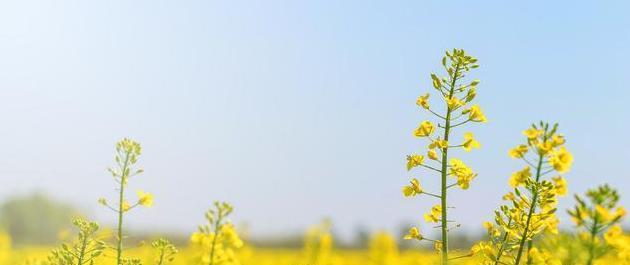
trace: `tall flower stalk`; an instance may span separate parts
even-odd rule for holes
[[[555,198],[554,195],[562,195],[566,194],[566,182],[562,177],[557,176],[555,182],[564,189],[554,189],[547,194],[546,182],[541,181],[541,177],[554,172],[561,173],[567,173],[573,163],[573,156],[564,148],[565,140],[563,136],[556,133],[559,125],[555,124],[550,128],[549,123],[540,122],[538,125],[534,124],[527,130],[524,133],[527,138],[527,145],[521,145],[510,151],[510,155],[514,158],[520,158],[529,165],[523,170],[515,173],[510,181],[512,186],[525,185],[530,192],[532,197],[527,208],[527,214],[522,227],[522,231],[515,261],[519,265],[525,249],[525,242],[527,242],[527,249],[531,251],[533,248],[533,239],[536,234],[536,221],[545,220],[547,225],[551,227],[552,231],[557,231],[557,219],[554,215],[556,209],[554,204],[546,203],[549,201],[554,202]],[[534,163],[530,162],[525,156],[525,149],[534,148],[536,159]],[[532,181],[529,171],[532,166],[535,170],[535,177]],[[540,203],[542,212],[535,214]],[[534,261],[528,256],[528,265]]]
[[[108,169],[117,184],[117,203],[113,206],[108,203],[104,198],[99,199],[99,203],[105,206],[117,214],[116,247],[116,259],[117,265],[125,263],[137,263],[137,260],[124,260],[123,255],[124,246],[123,241],[124,237],[123,228],[124,214],[138,206],[143,206],[150,207],[153,203],[153,195],[138,190],[138,199],[133,205],[127,201],[125,192],[128,184],[128,180],[133,177],[143,173],[143,169],[137,169],[136,166],[139,157],[142,151],[140,144],[132,140],[125,138],[117,143],[115,149],[116,149],[115,156],[116,167]]]
[[[467,54],[462,49],[455,49],[446,52],[442,60],[442,65],[447,74],[444,78],[435,74],[431,74],[432,83],[437,95],[442,99],[444,112],[439,114],[436,108],[432,107],[429,102],[430,94],[420,95],[416,104],[438,120],[437,127],[443,131],[440,136],[434,137],[436,126],[429,120],[423,121],[413,133],[415,137],[429,139],[428,150],[426,156],[435,162],[425,163],[425,155],[414,154],[407,156],[407,169],[411,170],[417,167],[422,167],[436,173],[440,176],[440,190],[438,194],[425,191],[421,186],[418,179],[413,178],[408,185],[403,188],[403,194],[408,197],[424,194],[439,199],[439,203],[432,207],[430,212],[423,217],[428,223],[438,223],[441,231],[441,236],[440,240],[429,239],[421,235],[417,227],[412,227],[405,239],[425,240],[433,242],[436,248],[441,254],[441,264],[448,264],[449,256],[448,234],[452,226],[453,221],[448,219],[448,192],[450,188],[459,187],[464,190],[469,188],[471,181],[478,175],[460,159],[449,158],[449,149],[461,148],[467,151],[481,147],[471,132],[464,133],[461,144],[451,144],[454,129],[470,122],[486,122],[486,118],[477,104],[470,106],[476,95],[477,79],[467,82],[463,81],[469,71],[478,67],[477,59]],[[455,177],[454,181],[448,177]]]
[[[547,123],[541,122],[538,125],[534,124],[524,132],[527,142],[509,150],[509,155],[513,158],[522,160],[526,164],[524,168],[513,173],[509,180],[509,184],[514,190],[502,197],[508,203],[500,207],[495,213],[494,224],[489,222],[483,223],[488,231],[488,240],[477,244],[473,248],[473,253],[482,252],[484,259],[483,264],[511,264],[520,265],[525,254],[527,254],[527,264],[539,264],[543,262],[551,263],[553,259],[549,254],[533,246],[533,239],[543,232],[558,233],[557,227],[559,222],[555,214],[557,205],[557,196],[564,196],[567,192],[567,184],[565,179],[558,175],[549,179],[543,178],[548,175],[568,172],[573,162],[572,156],[565,147],[565,140],[563,136],[557,133],[557,124],[551,126]]]

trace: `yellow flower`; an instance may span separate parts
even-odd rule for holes
[[[618,206],[616,210],[614,219],[619,219],[624,217],[627,213],[626,209],[622,206]]]
[[[476,122],[487,122],[487,120],[485,116],[482,111],[478,105],[475,105],[466,111],[467,112],[469,116],[469,120]]]
[[[603,206],[598,204],[598,205],[595,206],[596,214],[596,218],[598,218],[600,222],[600,223],[604,223],[609,221],[609,220],[613,219],[613,216],[608,209]]]
[[[437,223],[440,219],[442,208],[439,204],[437,204],[432,207],[429,213],[425,214],[424,217],[425,221],[431,223]]]
[[[430,149],[427,151],[427,155],[430,159],[434,160],[438,160],[438,156],[436,151],[432,149]]]
[[[565,180],[562,176],[558,176],[551,179],[554,181],[554,185],[556,192],[557,195],[560,196],[565,196],[567,193],[567,185],[566,178]]]
[[[526,180],[530,178],[531,176],[531,172],[530,167],[525,167],[525,168],[512,174],[509,180],[509,183],[511,187],[517,187],[517,186],[525,184]]]
[[[403,193],[405,197],[410,197],[418,195],[422,193],[423,191],[422,187],[420,185],[419,181],[415,178],[411,180],[409,185],[403,187]]]
[[[615,245],[615,244],[620,237],[623,236],[623,232],[621,227],[618,225],[614,225],[605,233],[604,234],[604,239],[608,244]]]
[[[543,131],[539,129],[534,128],[530,128],[522,132],[529,140],[533,140],[537,138],[539,136],[543,134]]]
[[[432,134],[434,130],[435,129],[433,124],[429,121],[423,121],[419,126],[418,128],[414,130],[414,136],[419,137],[426,137]]]
[[[138,199],[138,204],[146,207],[151,207],[153,204],[153,195],[149,193],[146,193],[142,191],[138,191],[137,193],[139,200]]]
[[[569,171],[573,161],[573,157],[571,153],[568,152],[564,146],[562,146],[557,150],[552,153],[549,162],[553,167],[554,169],[560,173],[564,173],[568,171]]]
[[[528,151],[528,146],[526,145],[518,145],[518,146],[514,148],[509,151],[509,156],[513,158],[523,158],[524,156]]]
[[[130,208],[131,210],[131,206],[129,202],[125,200],[122,203],[122,211],[125,212],[129,211]]]
[[[439,254],[442,250],[442,242],[440,241],[435,241],[433,245],[434,246],[434,250],[438,252]]]
[[[483,222],[483,227],[486,228],[488,235],[493,236],[499,236],[501,232],[497,229],[495,229],[494,224],[490,222],[486,221],[487,222]]]
[[[407,156],[407,169],[408,171],[418,166],[422,165],[424,158],[424,156],[415,154]]]
[[[554,216],[553,217],[547,218],[545,222],[546,228],[547,231],[555,235],[559,234],[558,233],[558,225],[560,221],[559,219]]]
[[[454,96],[450,97],[452,98],[447,98],[446,101],[447,105],[450,110],[454,110],[464,105],[464,101],[463,103],[461,100]]]
[[[470,132],[469,132],[464,135],[464,143],[462,144],[465,151],[471,151],[473,147],[474,148],[480,148],[480,143],[474,139],[473,134]]]
[[[565,142],[564,136],[558,134],[554,134],[551,139],[552,145],[555,147],[559,146],[564,144]]]
[[[453,158],[450,162],[450,174],[457,177],[457,183],[459,187],[465,190],[468,189],[472,180],[476,175],[463,161]]]
[[[536,145],[538,153],[543,155],[547,154],[553,150],[553,143],[550,141],[545,141],[543,142],[538,142]]]
[[[516,197],[514,193],[512,192],[510,192],[506,194],[502,197],[502,199],[507,201],[508,200],[512,200],[516,199]]]
[[[429,104],[428,100],[429,96],[429,93],[428,93],[423,96],[419,96],[416,103],[419,106],[423,107],[425,109],[429,109]]]
[[[443,149],[448,147],[448,141],[444,140],[442,140],[439,138],[435,140],[430,144],[428,145],[429,149],[434,149],[436,148]]]
[[[476,255],[478,253],[483,253],[483,254],[488,256],[493,255],[493,248],[487,243],[483,241],[482,241],[475,244],[471,247],[471,251],[472,255]]]
[[[243,242],[238,235],[235,228],[233,224],[229,223],[224,225],[221,228],[221,234],[225,240],[224,242],[231,246],[236,247],[234,248],[239,248],[243,246]]]
[[[413,227],[409,229],[408,233],[404,237],[405,240],[412,240],[410,239],[422,240],[423,238],[424,237],[420,234],[420,230],[416,227]]]

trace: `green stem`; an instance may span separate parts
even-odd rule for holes
[[[215,252],[216,244],[219,232],[221,219],[222,219],[222,215],[220,211],[220,209],[216,220],[214,226],[214,234],[213,239],[211,244],[210,257],[210,261],[209,265],[213,265],[214,264]]]
[[[159,260],[158,261],[158,265],[162,265],[163,264],[164,254],[165,256],[165,252],[163,249],[160,254]]]
[[[595,254],[595,242],[598,230],[597,231],[598,220],[599,219],[595,218],[593,225],[590,232],[591,234],[591,240],[589,248],[589,257],[587,263],[587,265],[592,265],[593,263],[594,258]]]
[[[87,246],[87,237],[84,237],[82,241],[81,249],[79,255],[77,263],[77,265],[81,265],[83,264],[83,260],[85,255],[85,251]]]
[[[503,253],[505,245],[506,240],[507,242],[508,236],[508,232],[504,232],[504,235],[501,242],[501,245],[498,251],[496,259],[494,265],[499,265],[501,257]],[[508,222],[507,227],[510,227],[512,221],[511,217]]]
[[[527,241],[527,246],[528,252],[529,254],[529,252],[533,247],[533,240],[531,239]],[[527,265],[531,265],[533,264],[533,260],[528,254],[527,258]]]
[[[515,265],[519,265],[523,252],[527,235],[529,232],[530,225],[533,213],[534,212],[538,197],[538,193],[537,189],[534,189],[533,196],[530,208],[528,213],[525,227],[524,232],[520,241],[519,246],[518,253],[515,261]],[[536,169],[536,182],[539,182],[540,177],[543,159],[543,154],[539,154],[539,160]]]
[[[123,216],[124,210],[123,212],[124,192],[125,184],[127,176],[127,169],[129,162],[129,152],[127,152],[125,156],[125,161],[122,168],[121,175],[120,183],[119,198],[118,221],[117,234],[117,265],[122,265],[123,237],[123,230],[122,232],[123,224]]]
[[[448,265],[448,240],[447,195],[448,185],[447,181],[448,153],[448,146],[442,149],[441,186],[441,238],[442,236],[441,245],[441,265]],[[451,126],[450,121],[451,113],[451,109],[447,107],[447,112],[445,120],[444,133],[444,140],[448,142]],[[449,95],[449,99],[452,97],[455,89],[459,68],[459,64],[457,64],[451,81]]]

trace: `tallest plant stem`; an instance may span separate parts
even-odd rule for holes
[[[125,210],[123,206],[124,198],[124,190],[128,175],[127,170],[128,172],[129,158],[130,160],[129,153],[127,153],[125,159],[121,173],[120,185],[119,196],[118,222],[117,237],[117,265],[121,265],[122,263],[123,236],[122,228],[123,226],[123,214]]]
[[[441,184],[441,193],[440,197],[441,201],[441,235],[442,239],[441,254],[441,265],[448,265],[448,230],[447,207],[447,192],[448,186],[447,182],[448,156],[448,147],[444,147],[442,150]],[[447,113],[445,118],[444,135],[444,140],[448,142],[451,126],[450,122],[451,110],[447,105]],[[450,85],[449,94],[449,99],[452,97],[455,89],[459,69],[459,65],[457,65]]]

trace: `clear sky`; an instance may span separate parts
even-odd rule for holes
[[[355,226],[395,229],[404,221],[417,221],[434,201],[428,198],[411,200],[402,198],[400,189],[412,175],[433,183],[427,173],[410,174],[404,170],[405,156],[425,146],[410,133],[426,115],[415,107],[416,96],[431,90],[429,72],[438,71],[443,50],[459,46],[480,59],[481,68],[471,75],[482,80],[477,97],[490,121],[485,125],[470,127],[482,143],[482,150],[460,156],[480,174],[470,190],[453,194],[454,218],[465,223],[466,229],[478,229],[500,203],[500,196],[508,190],[507,178],[523,165],[507,157],[507,150],[522,141],[521,131],[538,119],[560,122],[576,161],[568,176],[570,192],[579,192],[607,181],[622,190],[624,204],[630,207],[630,183],[627,165],[630,154],[628,106],[630,75],[630,7],[627,1],[529,1],[520,3],[500,1],[191,1],[1,1],[0,7],[0,198],[41,190],[90,210],[100,221],[112,223],[113,217],[95,204],[98,197],[113,196],[113,182],[105,169],[113,163],[113,144],[122,137],[133,137],[145,146],[141,162],[147,173],[131,181],[131,190],[142,189],[155,193],[155,207],[133,213],[129,222],[138,227],[192,231],[203,219],[203,213],[213,200],[228,200],[236,206],[235,222],[247,221],[255,235],[296,232],[328,215],[342,233],[350,234]],[[573,204],[572,197],[562,199],[562,208]]]

